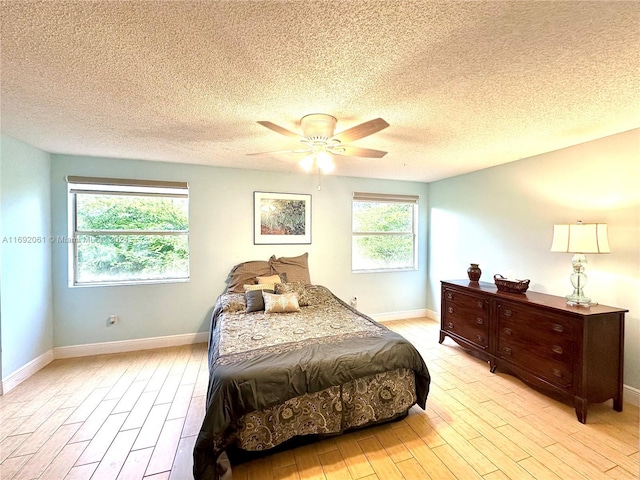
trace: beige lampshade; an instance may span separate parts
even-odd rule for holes
[[[568,224],[554,225],[554,234],[551,248],[551,252],[582,253],[582,254],[593,253],[610,253],[607,230],[607,224],[592,223],[588,224],[580,223],[575,224]]]

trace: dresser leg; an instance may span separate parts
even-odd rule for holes
[[[613,406],[614,410],[618,412],[622,412],[623,410],[623,403],[621,395],[620,397],[616,398],[613,399]]]
[[[577,418],[581,423],[586,424],[587,410],[587,405],[588,403],[586,399],[576,398],[575,403],[575,409]]]
[[[445,336],[445,335],[441,330],[440,332],[439,338],[439,342],[441,345],[444,340]]]

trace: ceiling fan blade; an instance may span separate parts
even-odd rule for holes
[[[381,158],[385,156],[388,152],[377,150],[357,147],[345,145],[338,148],[334,153],[341,155],[350,156],[370,158]]]
[[[331,137],[338,140],[343,143],[349,143],[377,132],[389,126],[387,122],[381,118],[377,118],[363,123],[343,131]]]
[[[302,153],[309,152],[312,150],[310,149],[303,149],[297,150],[287,149],[289,150],[270,151],[250,153],[245,154],[249,156],[262,155],[268,154],[287,153]]]
[[[258,121],[258,123],[265,127],[283,135],[298,140],[302,137],[300,135],[294,132],[279,126],[271,122],[267,121]]]

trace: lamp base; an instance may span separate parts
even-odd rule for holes
[[[597,305],[597,303],[592,303],[590,298],[588,297],[573,295],[568,295],[565,297],[567,300],[567,305],[572,306],[579,306],[588,307]]]
[[[565,296],[567,300],[567,304],[571,306],[582,306],[589,307],[592,305],[591,298],[584,295],[583,289],[587,282],[587,277],[584,271],[587,260],[584,254],[576,253],[572,259],[573,272],[570,277],[571,282],[574,288],[573,294]]]

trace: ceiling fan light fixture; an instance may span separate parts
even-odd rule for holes
[[[318,168],[323,172],[321,173],[326,174],[334,170],[335,166],[333,159],[331,155],[325,151],[319,151],[316,158]]]
[[[335,166],[332,155],[324,150],[316,150],[316,151],[306,156],[298,162],[302,169],[303,169],[307,172],[311,172],[316,167],[321,173],[326,174],[334,170]]]
[[[300,160],[299,164],[306,172],[310,172],[312,170],[315,163],[315,154],[310,154],[306,156],[301,160]]]

